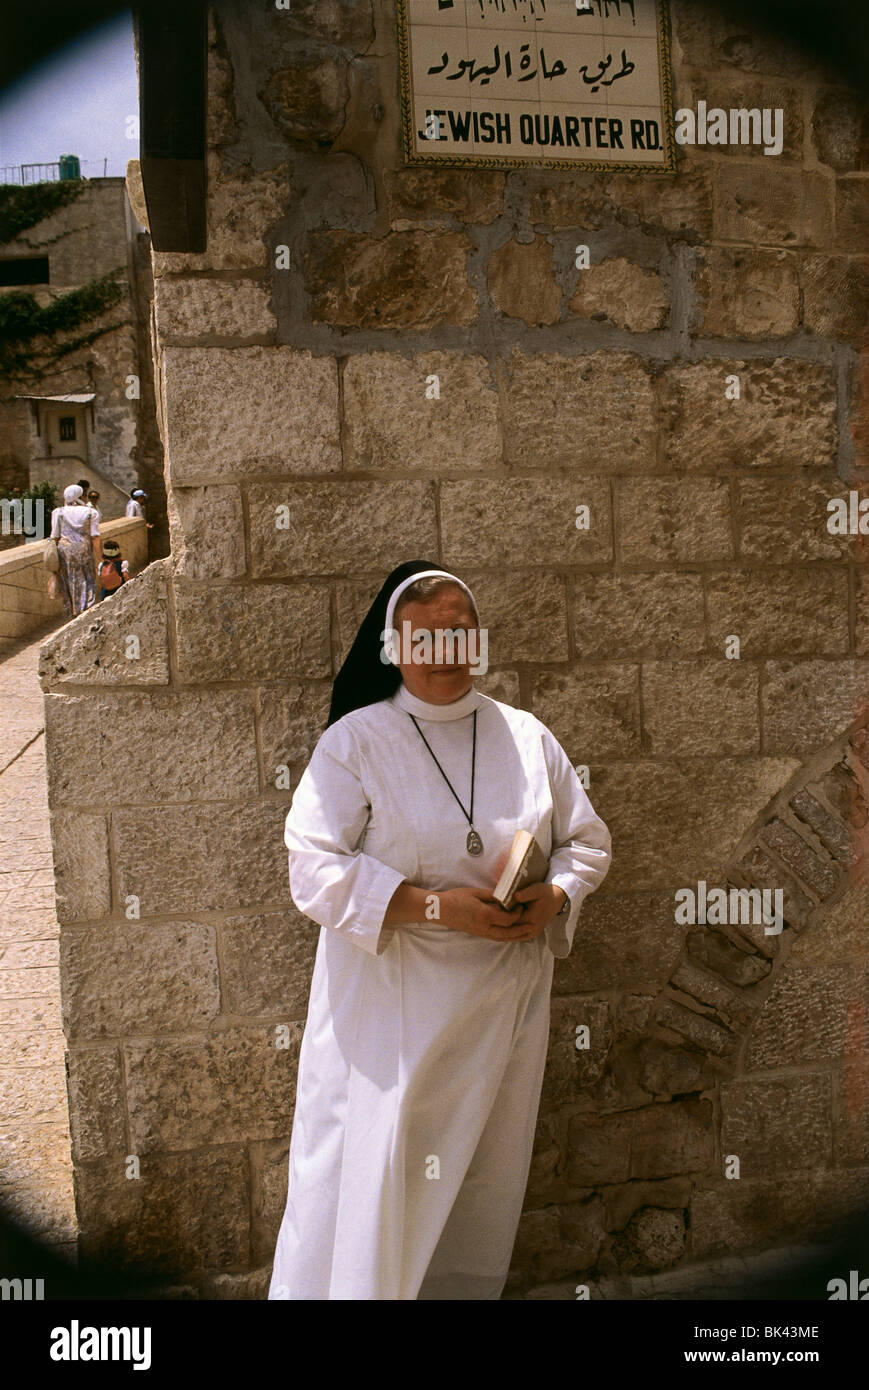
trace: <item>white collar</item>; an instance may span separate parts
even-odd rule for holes
[[[402,682],[392,699],[397,706],[420,719],[439,722],[456,720],[466,717],[483,704],[485,698],[472,686],[461,698],[446,704],[433,704],[413,695]]]

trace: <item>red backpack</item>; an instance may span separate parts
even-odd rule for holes
[[[120,561],[108,560],[103,559],[100,564],[99,571],[99,578],[102,588],[109,592],[118,588],[123,583],[123,579],[120,568]]]

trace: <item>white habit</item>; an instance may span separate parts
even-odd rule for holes
[[[600,884],[609,867],[611,840],[560,744],[535,716],[487,698],[473,688],[457,702],[439,706],[420,701],[403,686],[390,698],[347,714],[324,732],[293,797],[285,828],[291,895],[300,910],[321,925],[301,1053],[289,1161],[288,1200],[277,1242],[269,1299],[304,1300],[498,1299],[504,1287],[527,1182],[548,1041],[550,990],[555,957],[569,954],[581,901]],[[531,942],[495,942],[427,922],[382,928],[387,904],[401,881],[435,892],[461,886],[492,888],[518,828],[534,832],[551,861],[548,879],[566,891],[572,907]],[[414,714],[463,804],[470,807],[473,710],[478,710],[474,820],[485,850],[476,859],[466,852],[467,822],[408,714]]]

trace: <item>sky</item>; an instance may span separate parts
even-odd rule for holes
[[[0,180],[15,181],[3,167],[31,163],[56,163],[62,153],[79,155],[82,173],[84,177],[125,176],[127,160],[139,158],[138,97],[131,14],[126,12],[93,29],[28,72],[21,74],[14,84],[0,90]],[[128,138],[128,128],[136,138]]]

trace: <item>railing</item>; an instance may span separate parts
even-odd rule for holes
[[[0,183],[25,185],[60,180],[60,162],[53,163],[37,163],[8,166],[0,166]],[[107,157],[102,160],[103,167],[102,174],[94,173],[87,175],[83,173],[82,177],[106,177]],[[99,160],[81,160],[80,163],[83,170],[85,165],[99,165]]]

